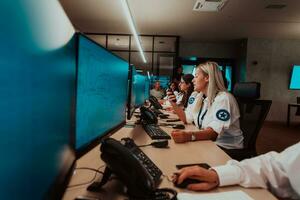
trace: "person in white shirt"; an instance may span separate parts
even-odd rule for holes
[[[186,108],[188,106],[188,102],[189,98],[193,92],[194,91],[194,87],[192,81],[194,77],[192,74],[186,74],[184,75],[183,75],[179,84],[180,92],[176,97],[176,104],[179,106]]]
[[[153,89],[150,90],[150,95],[155,97],[159,100],[163,98],[164,96],[164,92],[162,88],[161,90],[160,83],[161,82],[157,81],[154,83]]]
[[[195,179],[201,181],[201,183],[191,184],[187,186],[187,189],[197,191],[201,191],[210,190],[219,186],[223,186],[239,184],[244,187],[254,187],[267,188],[275,195],[282,198],[300,199],[300,175],[299,171],[300,167],[300,141],[280,153],[275,152],[271,152],[249,159],[244,160],[240,162],[233,160],[228,161],[226,165],[213,167],[209,170],[196,166],[186,167],[177,172],[177,183],[180,183],[187,178]]]
[[[180,97],[178,96],[179,94],[178,90],[179,92],[178,86],[176,82],[171,82],[169,88],[168,87],[167,92],[171,92],[175,95],[176,99],[176,100]],[[166,100],[165,103],[168,99],[168,96],[167,95],[162,99]]]
[[[219,69],[217,63],[213,62],[205,62],[207,63],[201,64],[197,67],[195,77],[193,80],[195,91],[199,93],[196,95],[197,99],[189,99],[193,104],[193,110],[189,109],[185,112],[181,111],[174,103],[172,105],[175,111],[181,120],[186,123],[190,123],[192,122],[201,130],[197,131],[187,131],[177,130],[172,132],[172,137],[176,143],[181,143],[198,140],[215,140],[217,145],[225,149],[239,149],[243,148],[243,135],[240,128],[239,119],[240,115],[237,103],[234,97],[226,91],[224,84],[222,73]]]

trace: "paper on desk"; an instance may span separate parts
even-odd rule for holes
[[[204,194],[198,193],[200,194],[183,193],[179,193],[177,197],[178,199],[179,200],[253,200],[253,198],[252,198],[244,192],[242,191],[231,191],[227,192],[213,193],[208,194]]]

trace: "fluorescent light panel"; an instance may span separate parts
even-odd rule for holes
[[[122,6],[125,12],[125,14],[127,18],[130,28],[133,34],[134,38],[139,50],[141,56],[144,63],[147,63],[142,47],[134,24],[133,18],[131,14],[129,6],[127,0],[121,0]]]

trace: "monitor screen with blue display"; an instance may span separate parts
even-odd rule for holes
[[[135,107],[139,107],[143,105],[145,101],[145,86],[146,78],[145,76],[140,74],[136,74],[134,78],[133,87],[133,91],[135,98]]]
[[[129,95],[128,93],[127,110],[127,119],[130,120],[136,108],[140,107],[145,104],[144,103],[146,99],[149,99],[150,93],[150,80],[148,76],[142,75],[137,73],[136,68],[132,65],[131,64],[129,71],[128,89]]]
[[[52,199],[61,199],[75,161],[75,155],[70,144],[70,139],[72,131],[72,123],[71,112],[75,97],[76,58],[74,30],[58,1],[36,0],[27,1],[19,0],[14,1],[8,0],[0,0],[0,19],[1,28],[0,35],[0,64],[1,68],[0,79],[0,108],[1,112],[0,119],[0,144],[1,160],[0,171],[1,199],[20,199],[29,200]],[[59,29],[57,25],[58,20],[61,24]]]
[[[128,70],[129,64],[124,60],[110,52],[98,44],[86,37],[80,34],[78,44],[77,92],[76,113],[76,139],[75,143],[77,156],[78,157],[92,148],[97,144],[103,136],[116,130],[125,124],[126,114],[127,89],[128,77]]]
[[[133,84],[135,75],[137,74],[135,66],[131,65],[129,67],[128,86],[128,90],[127,107],[127,119],[130,120],[132,116],[135,109],[135,94],[133,90]]]
[[[170,77],[168,76],[152,76],[151,79],[151,84],[153,87],[153,84],[157,81],[161,82],[160,83],[161,88],[166,89],[169,87],[170,81]]]
[[[294,65],[293,68],[291,75],[290,83],[289,88],[289,89],[296,90],[300,90],[300,65]]]
[[[145,100],[148,100],[150,96],[150,91],[151,85],[150,84],[150,80],[148,76],[145,76],[145,88],[144,92],[145,92],[144,96]]]

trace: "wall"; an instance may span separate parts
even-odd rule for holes
[[[246,77],[246,81],[257,81],[262,84],[261,93],[261,99],[271,99],[273,101],[267,120],[272,121],[285,122],[287,117],[287,107],[288,103],[296,103],[296,96],[300,96],[300,90],[288,90],[291,69],[293,64],[300,64],[300,40],[281,40],[261,39],[249,38],[247,46],[247,54]],[[294,115],[295,109],[291,112],[291,120],[300,121],[300,117]]]
[[[238,41],[226,42],[219,42],[221,43],[213,42],[187,42],[181,41],[180,43],[179,56],[182,57],[196,56],[196,57],[217,58],[236,58],[238,57],[239,43]]]

